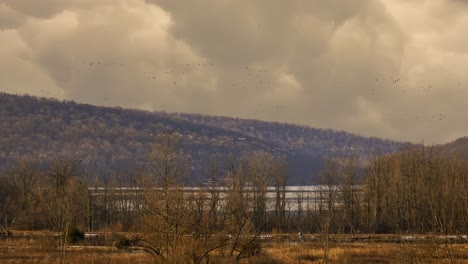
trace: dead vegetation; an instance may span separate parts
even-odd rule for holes
[[[343,243],[341,244],[334,244],[330,246],[328,257],[330,263],[468,263],[468,245],[464,244],[456,244],[448,245],[450,251],[450,253],[445,250],[446,245],[426,244],[406,244],[384,243]],[[280,263],[324,263],[323,258],[323,250],[321,246],[313,243],[307,244],[277,244],[264,247],[264,253]]]
[[[159,263],[140,247],[131,245],[123,248],[116,245],[122,237],[130,238],[139,235],[134,233],[122,234],[100,234],[99,238],[88,238],[78,244],[67,246],[66,260],[63,259],[63,253],[60,247],[60,239],[52,233],[28,232],[13,232],[14,235],[8,238],[3,238],[0,242],[0,258],[2,263],[80,263]],[[468,263],[468,243],[461,241],[454,242],[443,240],[406,241],[394,242],[387,241],[353,242],[348,238],[343,238],[344,243],[331,240],[328,251],[328,263],[436,263],[459,264]],[[209,258],[202,263],[325,263],[324,259],[323,244],[319,241],[301,241],[293,240],[291,235],[287,239],[278,241],[273,239],[260,242],[259,251],[253,256],[247,259],[237,259],[226,254],[220,249],[212,253]],[[169,259],[165,260],[165,263],[193,263],[188,252],[189,247],[179,247],[180,251]]]

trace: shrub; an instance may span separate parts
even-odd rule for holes
[[[75,226],[76,225],[71,225],[65,230],[64,234],[67,240],[67,242],[72,244],[77,242],[83,240],[85,236],[83,231],[82,231]]]
[[[119,249],[128,249],[131,245],[132,247],[132,241],[130,239],[124,238],[122,238],[120,239],[116,241],[115,240],[114,246]]]
[[[138,237],[131,239],[123,235],[116,234],[112,235],[114,236],[113,241],[114,241],[113,245],[117,248],[120,249],[124,249],[128,250],[129,248],[138,244],[139,239]]]

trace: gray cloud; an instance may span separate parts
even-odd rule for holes
[[[337,1],[244,1],[90,0],[49,0],[39,3],[23,0],[0,0],[0,41],[6,43],[0,52],[0,90],[63,98],[101,105],[115,105],[147,109],[225,115],[291,122],[350,131],[366,135],[413,141],[442,142],[463,135],[468,127],[459,121],[468,108],[463,102],[468,90],[468,80],[464,71],[468,62],[467,38],[462,33],[468,29],[465,1],[387,1],[361,0],[349,2]]]
[[[358,111],[355,97],[369,92],[369,85],[373,85],[375,77],[384,74],[398,74],[398,67],[403,51],[404,39],[403,35],[387,13],[384,6],[374,1],[355,1],[351,4],[345,4],[341,1],[297,1],[292,4],[281,1],[258,1],[247,4],[241,1],[224,2],[218,5],[208,1],[186,3],[175,1],[151,1],[169,12],[174,22],[170,28],[172,35],[186,42],[203,56],[223,67],[235,67],[240,68],[256,66],[271,69],[277,73],[262,77],[272,84],[279,74],[288,75],[300,86],[291,102],[283,100],[283,96],[271,99],[284,107],[280,112],[285,112],[283,119],[336,128],[336,119],[347,119],[347,114]],[[226,77],[220,76],[221,89],[228,89],[225,93],[228,97],[236,99],[227,107],[234,110],[236,105],[247,94],[253,99],[246,109],[252,112],[251,106],[266,99],[266,94],[274,94],[275,87],[259,87],[245,79],[248,85],[232,87],[232,73],[237,69],[230,69]],[[305,113],[298,114],[298,110],[288,110],[296,100],[305,105]],[[274,119],[278,114],[272,110],[264,116],[268,119]],[[289,89],[283,83],[281,89]],[[383,33],[389,36],[382,39]],[[222,92],[219,97],[224,97]]]
[[[43,0],[39,1],[19,0],[1,0],[0,4],[6,5],[15,10],[29,16],[44,18],[47,18],[61,11],[68,6],[70,1],[66,0]]]
[[[24,15],[9,7],[8,5],[0,3],[0,30],[4,30],[9,29],[16,28],[19,26],[23,23],[25,19]]]

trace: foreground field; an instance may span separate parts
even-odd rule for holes
[[[468,243],[463,240],[438,240],[426,239],[408,240],[408,236],[403,236],[404,240],[396,240],[402,236],[394,236],[391,242],[388,236],[377,237],[361,236],[368,239],[356,239],[351,236],[342,236],[338,242],[335,238],[329,244],[328,259],[330,263],[464,263],[468,263]],[[151,256],[138,247],[122,249],[113,246],[115,234],[107,234],[99,239],[87,239],[75,245],[67,246],[66,252],[59,250],[57,237],[50,233],[21,233],[23,234],[0,239],[0,263],[7,263],[112,263],[157,263]],[[249,258],[243,259],[239,263],[324,263],[324,244],[319,237],[313,236],[315,241],[308,239],[299,239],[293,236],[273,237],[269,236],[260,243],[260,253]],[[234,260],[214,254],[210,259],[210,263],[235,263]],[[191,263],[190,260],[181,258],[174,263]]]
[[[468,245],[464,244],[437,245],[435,244],[411,244],[367,243],[344,243],[340,244],[335,244],[331,245],[329,256],[329,263],[468,263]],[[265,247],[263,253],[273,259],[278,263],[324,263],[323,258],[323,249],[321,244],[298,244],[296,245],[276,245]]]

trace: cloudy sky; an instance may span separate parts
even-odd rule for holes
[[[321,0],[317,1],[301,0],[288,1],[278,0],[210,0],[199,1],[143,0],[0,0],[0,91],[58,98],[93,104],[175,112],[189,112],[287,122],[348,131],[364,135],[426,143],[443,143],[467,135],[468,93],[468,1],[464,0]]]

